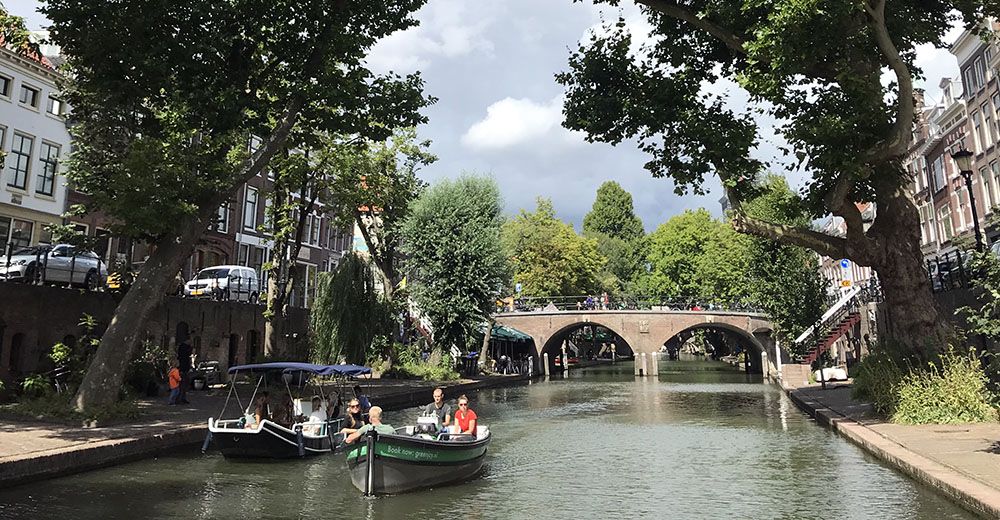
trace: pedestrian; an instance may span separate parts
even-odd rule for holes
[[[186,397],[186,392],[190,385],[190,374],[192,367],[192,354],[193,350],[189,342],[185,339],[180,342],[177,347],[177,364],[181,377],[179,398],[179,402],[183,404],[190,404]]]
[[[180,395],[180,388],[182,380],[181,374],[176,362],[171,362],[171,367],[168,373],[168,382],[170,390],[168,405],[175,405],[179,403]]]
[[[607,293],[603,292],[601,297],[602,299],[601,303],[602,305],[602,310],[607,310],[608,308],[609,301],[609,297]]]

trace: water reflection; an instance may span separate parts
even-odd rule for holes
[[[661,362],[660,379],[633,377],[630,365],[572,371],[569,377],[483,392],[473,397],[474,407],[496,435],[482,478],[455,486],[391,497],[363,498],[350,483],[342,456],[276,463],[228,461],[217,455],[203,456],[191,451],[0,492],[0,517],[147,518],[449,518],[460,517],[478,519],[539,518],[605,519],[627,517],[712,518],[844,518],[917,519],[974,518],[955,506],[864,456],[858,449],[811,422],[776,389],[716,363],[700,362]],[[387,413],[388,422],[406,422],[416,410]]]

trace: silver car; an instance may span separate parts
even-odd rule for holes
[[[46,245],[27,247],[14,251],[9,258],[0,255],[0,281],[16,281],[30,283],[38,282],[73,285],[92,290],[102,287],[107,276],[107,265],[93,252],[83,250],[67,243],[53,246]]]

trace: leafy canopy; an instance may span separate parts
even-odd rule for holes
[[[577,235],[572,226],[557,219],[550,199],[538,198],[536,212],[521,211],[518,216],[504,225],[502,238],[504,250],[512,262],[515,282],[522,284],[522,294],[526,296],[548,296],[592,294],[601,291],[600,274],[607,261],[598,251],[598,240]]]
[[[413,205],[412,212],[403,225],[403,250],[413,298],[432,323],[435,343],[446,347],[453,345],[463,350],[494,309],[496,300],[509,282],[509,265],[500,244],[500,232],[503,221],[503,205],[498,186],[493,179],[465,175],[455,180],[443,180],[426,190]]]
[[[111,3],[80,0],[49,0],[42,11],[52,22],[52,39],[63,48],[71,73],[63,94],[73,108],[71,130],[76,142],[69,175],[77,187],[93,196],[94,204],[118,220],[118,231],[133,236],[159,237],[202,208],[217,206],[228,198],[232,189],[267,165],[250,160],[262,149],[272,153],[288,133],[274,132],[292,121],[302,136],[318,131],[385,139],[389,127],[414,125],[425,120],[417,111],[432,101],[422,97],[420,76],[374,76],[363,62],[368,49],[382,37],[416,24],[411,15],[425,0],[384,1],[338,0],[277,1],[241,0],[227,1],[183,0],[160,3],[131,0]]]
[[[591,210],[584,218],[583,227],[584,232],[602,233],[608,236],[626,241],[636,240],[644,235],[643,223],[634,213],[632,194],[623,189],[616,181],[606,181],[598,188],[596,198]]]

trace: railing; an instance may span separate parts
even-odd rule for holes
[[[576,295],[568,296],[523,297],[497,305],[497,313],[514,312],[534,312],[554,309],[561,311],[604,310],[609,311],[628,310],[712,311],[751,313],[765,313],[753,304],[742,302],[720,302],[707,299],[685,298],[664,298],[628,295]]]
[[[810,346],[810,350],[815,349],[821,339],[837,325],[852,314],[860,312],[862,307],[868,304],[882,301],[883,297],[881,288],[877,278],[873,275],[867,284],[857,287],[842,298],[832,307],[828,309],[818,321],[795,340],[796,344],[800,345],[804,344]]]
[[[944,254],[935,256],[926,260],[926,269],[934,293],[949,291],[957,289],[968,288],[971,276],[968,270],[969,251],[955,250]]]

